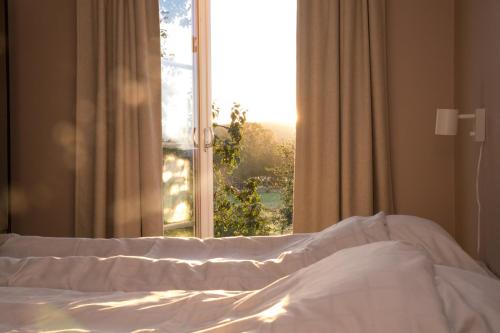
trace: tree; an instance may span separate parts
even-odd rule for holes
[[[160,39],[162,56],[167,56],[166,51],[166,46],[168,34],[167,27],[168,24],[178,21],[178,25],[185,27],[189,27],[192,23],[192,0],[160,0],[159,4],[160,12],[159,10],[160,24]]]
[[[235,236],[267,235],[270,231],[270,221],[263,216],[263,207],[260,196],[257,190],[261,182],[258,177],[252,177],[245,179],[239,188],[230,183],[230,177],[241,161],[242,129],[246,122],[246,110],[242,109],[241,105],[234,103],[231,112],[231,123],[227,126],[214,122],[215,137],[214,142],[214,233],[216,237]],[[220,111],[218,107],[213,104],[212,114],[215,121]]]
[[[294,174],[295,146],[293,140],[280,145],[278,149],[281,163],[276,167],[270,170],[274,177],[275,187],[279,189],[282,201],[282,205],[279,209],[276,217],[275,215],[276,223],[280,228],[281,233],[292,226],[293,212],[293,196]]]
[[[235,183],[240,183],[251,177],[264,177],[268,178],[272,176],[270,169],[274,167],[279,163],[278,144],[273,132],[260,124],[246,122],[242,128],[241,153],[241,162],[238,168],[234,170],[232,178]]]
[[[170,23],[175,21],[176,19],[180,19],[180,24],[183,26],[188,26],[191,22],[192,0],[160,0],[159,4],[160,8],[160,22]]]

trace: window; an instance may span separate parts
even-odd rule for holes
[[[215,0],[198,2],[194,0],[160,0],[162,48],[162,118],[164,156],[163,179],[165,236],[214,236],[282,234],[291,231],[295,121],[295,46],[296,2],[289,0]]]
[[[195,82],[195,60],[192,49],[193,31],[193,5],[191,0],[160,0],[160,22],[162,65],[162,118],[163,164],[162,176],[163,186],[163,210],[165,235],[176,236],[192,236],[195,219],[196,204],[195,197],[195,164],[196,148],[194,138],[198,127]]]

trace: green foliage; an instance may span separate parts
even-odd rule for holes
[[[260,183],[259,178],[248,178],[241,189],[232,186],[226,185],[222,191],[217,190],[214,196],[214,207],[215,211],[214,218],[214,232],[216,237],[233,236],[239,236],[268,235],[270,231],[270,221],[265,218],[263,212],[263,205],[257,189]]]
[[[215,135],[214,146],[214,232],[216,237],[266,235],[272,233],[289,231],[292,223],[293,203],[294,143],[278,143],[271,131],[258,124],[246,122],[246,110],[242,109],[241,105],[234,103],[231,112],[231,122],[227,125],[215,122],[221,110],[215,105],[212,106],[212,114],[214,121],[214,129]],[[279,192],[280,201],[278,207],[266,208],[262,201],[262,197],[258,191],[268,191]]]
[[[227,174],[232,174],[235,168],[239,165],[240,161],[242,134],[242,128],[246,121],[246,110],[243,110],[239,104],[234,103],[231,112],[231,122],[229,126],[225,126],[214,122],[213,126],[215,131],[214,146],[214,170],[219,169]],[[212,116],[214,120],[218,117],[220,110],[216,105],[212,105]],[[217,134],[220,133],[219,129],[224,129],[227,134]]]
[[[275,220],[280,227],[281,234],[292,225],[293,211],[293,197],[294,175],[294,167],[295,147],[293,142],[287,142],[279,145],[278,150],[281,163],[276,167],[270,170],[274,177],[274,187],[279,189],[281,195],[282,205],[279,209]]]
[[[214,145],[214,232],[216,237],[245,235],[243,236],[258,235],[264,235],[269,233],[269,221],[263,217],[263,207],[260,196],[257,190],[260,185],[260,180],[256,177],[252,177],[245,180],[240,188],[232,185],[229,177],[240,163],[242,129],[246,121],[246,112],[236,102],[231,109],[231,123],[227,126],[214,123],[215,136]],[[212,106],[213,118],[216,119],[220,111],[216,105]]]

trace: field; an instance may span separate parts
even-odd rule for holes
[[[273,210],[277,209],[280,207],[281,203],[281,196],[279,192],[277,191],[259,191],[259,193],[261,197],[262,202],[266,209]]]
[[[279,192],[275,190],[269,191],[259,191],[261,198],[262,203],[265,209],[264,214],[268,216],[271,220],[273,217],[273,212],[281,207],[282,203],[281,196]],[[284,230],[283,234],[279,228],[279,226],[273,223],[271,235],[290,234],[292,233],[292,228],[291,226]]]

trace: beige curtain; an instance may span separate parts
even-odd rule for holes
[[[354,215],[369,215],[380,210],[391,212],[393,208],[388,132],[388,121],[385,32],[386,11],[385,0],[298,0],[297,57],[297,101],[298,113],[294,200],[294,232],[312,232],[320,230],[346,217]]]
[[[76,97],[77,101],[76,120],[76,198],[75,235],[81,237],[130,237],[162,235],[161,190],[161,86],[158,0],[77,0],[77,82]]]

